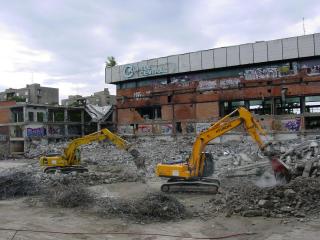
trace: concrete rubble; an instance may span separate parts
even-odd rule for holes
[[[246,140],[241,141],[229,141],[225,143],[215,143],[207,146],[206,151],[212,154],[215,164],[215,175],[221,177],[225,176],[234,177],[256,175],[261,175],[266,169],[270,168],[269,160],[259,149],[256,143]],[[191,151],[194,137],[144,137],[128,139],[128,141],[134,143],[135,148],[141,153],[146,162],[146,172],[148,177],[154,177],[154,170],[157,163],[175,159],[187,159]],[[315,176],[320,174],[319,168],[320,166],[320,140],[315,138],[303,141],[299,140],[279,141],[273,141],[272,146],[279,154],[279,159],[283,161],[290,169],[293,174],[297,176]],[[80,147],[82,155],[83,163],[90,166],[97,171],[102,168],[110,168],[121,165],[122,169],[131,172],[137,172],[134,159],[128,152],[117,149],[113,144],[107,141],[98,143],[96,142]],[[42,155],[54,152],[61,153],[63,148],[67,146],[67,142],[63,142],[50,144],[41,144],[40,141],[30,145],[25,155],[27,158],[36,158]]]
[[[319,190],[320,186],[320,179],[298,177],[285,185],[275,185],[271,187],[260,187],[255,185],[254,181],[246,181],[242,179],[240,181],[227,179],[222,182],[223,189],[221,190],[221,194],[217,195],[209,201],[204,204],[204,209],[214,212],[224,213],[226,216],[239,215],[246,217],[252,217],[259,216],[279,218],[290,217],[303,218],[307,216],[313,216],[320,213],[320,194]]]
[[[102,198],[97,201],[97,210],[100,216],[110,217],[108,216],[113,215],[124,217],[127,218],[132,218],[138,221],[153,220],[157,221],[170,220],[180,219],[185,217],[187,213],[185,206],[181,203],[174,197],[161,193],[148,193],[143,196],[133,199],[128,200],[109,198]]]
[[[292,173],[297,176],[311,177],[314,176],[320,176],[320,139],[314,139],[312,140],[308,140],[301,143],[301,142],[291,144],[289,147],[283,147],[280,142],[280,150],[283,150],[280,158],[285,164],[289,166]]]
[[[137,221],[154,220],[158,221],[183,218],[187,214],[185,205],[172,195],[166,195],[159,193],[150,193],[131,199],[126,199],[96,196],[87,191],[89,186],[125,182],[160,181],[155,176],[155,167],[157,163],[173,159],[187,159],[193,144],[194,137],[143,137],[128,139],[146,159],[146,175],[141,175],[136,166],[130,153],[118,149],[112,144],[107,141],[93,143],[81,147],[81,156],[83,164],[88,167],[89,172],[80,174],[76,173],[68,174],[44,174],[40,168],[38,162],[39,156],[50,152],[61,153],[67,142],[45,144],[40,142],[32,144],[26,155],[31,163],[21,168],[13,168],[0,171],[0,198],[5,199],[28,196],[35,199],[40,196],[39,200],[53,207],[78,207],[89,208],[96,207],[96,212],[103,216],[118,216],[133,219]],[[215,175],[222,179],[221,192],[202,204],[200,209],[193,209],[192,216],[206,215],[213,216],[223,214],[228,216],[239,215],[247,217],[260,216],[280,218],[284,217],[305,218],[320,213],[320,197],[319,193],[320,181],[318,168],[320,159],[319,140],[314,138],[305,141],[297,140],[274,142],[272,147],[279,152],[280,159],[288,165],[296,177],[289,184],[281,185],[275,180],[268,160],[261,152],[255,143],[244,140],[240,142],[234,141],[207,145],[206,151],[211,152],[215,161]]]

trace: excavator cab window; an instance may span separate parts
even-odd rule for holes
[[[76,160],[80,161],[81,157],[81,153],[80,149],[76,149],[75,154],[75,156]]]

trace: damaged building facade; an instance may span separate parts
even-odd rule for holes
[[[101,128],[106,127],[114,131],[112,116],[112,110],[111,106],[101,111],[101,109],[93,106],[79,107],[71,107],[55,105],[32,104],[28,103],[12,101],[0,101],[0,155],[22,154],[27,152],[31,144],[47,143],[76,138],[96,131]]]
[[[274,135],[289,134],[293,136],[311,133],[320,128],[320,33],[309,35],[224,47],[152,59],[105,69],[106,83],[117,85],[117,127],[119,133],[140,135],[157,134],[167,135],[176,134],[195,134],[208,127],[213,122],[240,106],[246,106],[251,112],[255,113],[263,126],[269,133]]]

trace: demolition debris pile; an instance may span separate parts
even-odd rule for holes
[[[156,164],[165,160],[170,160],[170,159],[179,157],[181,151],[190,150],[193,143],[187,140],[192,138],[176,140],[170,137],[162,139],[154,137],[145,137],[147,138],[131,139],[127,141],[134,143],[134,145],[145,158],[146,160],[146,170],[147,176],[154,176],[154,169]],[[135,164],[135,160],[132,155],[125,151],[117,149],[113,144],[107,142],[105,143],[94,143],[86,145],[81,147],[81,155],[83,162],[89,165],[95,165],[99,166],[99,169],[103,169],[105,167],[118,166],[120,165],[124,168],[129,172],[137,173],[137,168]]]
[[[280,159],[286,164],[290,167],[292,173],[297,176],[311,177],[312,176],[320,176],[320,139],[315,140],[311,140],[298,143],[292,143],[289,148],[285,152],[283,148],[283,150]],[[280,145],[280,149],[284,147]]]
[[[38,194],[40,192],[40,188],[35,177],[33,176],[31,172],[18,170],[8,169],[4,171],[1,171],[0,176],[0,199],[7,199],[11,198],[29,196]]]
[[[144,196],[136,199],[126,200],[117,199],[113,198],[105,198],[98,200],[98,210],[102,216],[108,216],[112,215],[132,218],[139,221],[150,220],[162,221],[163,220],[171,220],[184,218],[186,215],[186,210],[183,204],[179,202],[176,198],[166,195],[162,193],[149,193]]]
[[[170,137],[165,137],[159,138],[149,136],[151,137],[141,137],[137,139],[130,139],[129,142],[134,142],[140,153],[142,153],[146,158],[147,172],[147,176],[153,177],[156,164],[165,161],[182,159],[186,160],[191,152],[194,139],[194,137],[183,136],[174,138]],[[226,143],[221,143],[207,146],[206,151],[211,152],[214,158],[217,172],[220,173],[232,168],[242,166],[260,161],[263,157],[255,143],[243,140],[242,142],[234,141]],[[120,164],[126,168],[126,169],[136,171],[136,167],[132,157],[128,152],[118,150],[114,145],[106,143],[93,143],[82,147],[81,148],[82,158],[85,163],[89,165],[106,166],[118,165]]]
[[[42,187],[42,192],[43,200],[47,205],[57,207],[71,208],[78,207],[88,207],[92,202],[93,204],[94,199],[91,193],[82,185],[71,181],[64,178],[64,181],[56,182],[52,182]]]
[[[222,194],[217,196],[208,202],[209,206],[206,206],[214,212],[224,212],[228,215],[237,214],[247,217],[260,216],[281,218],[284,217],[293,217],[302,218],[308,215],[309,216],[320,213],[320,179],[316,178],[308,178],[298,177],[286,185],[262,188],[255,185],[251,182],[245,182],[244,180],[238,181],[228,179],[228,182],[223,183],[224,188]]]
[[[32,141],[31,143],[30,141],[26,147],[27,150],[24,155],[25,155],[26,158],[38,158],[41,156],[46,155],[52,153],[56,153],[61,154],[63,153],[63,149],[67,146],[68,142],[64,142],[50,143],[51,144],[40,142],[42,141]]]
[[[140,177],[136,174],[117,168],[110,168],[112,167],[106,169],[102,172],[89,171],[89,172],[82,173],[60,174],[50,174],[38,173],[37,175],[38,181],[42,184],[50,184],[50,182],[59,182],[70,181],[76,184],[80,184],[86,186],[90,186],[102,184],[107,184],[119,182],[132,182],[141,181]]]

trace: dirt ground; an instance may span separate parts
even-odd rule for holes
[[[124,215],[114,216],[110,215],[100,216],[94,207],[89,209],[75,208],[49,207],[46,202],[31,204],[28,197],[0,200],[0,240],[51,239],[84,239],[88,240],[99,239],[129,239],[136,240],[140,239],[149,240],[170,239],[254,239],[273,240],[306,239],[311,240],[320,238],[320,218],[319,211],[315,211],[318,215],[288,218],[284,217],[275,218],[267,217],[241,217],[238,213],[228,217],[226,213],[211,211],[215,206],[212,200],[214,196],[209,194],[181,193],[171,193],[170,195],[183,204],[190,215],[182,219],[160,221],[154,220],[140,220],[129,218]],[[140,143],[142,152],[147,153],[148,159],[146,182],[141,181],[137,175],[137,170],[128,154],[115,149],[113,145],[94,145],[86,146],[83,152],[84,163],[89,167],[90,171],[87,177],[71,176],[77,182],[87,182],[85,186],[91,193],[100,197],[127,200],[131,200],[149,193],[160,193],[160,186],[163,180],[154,176],[155,164],[178,154],[181,149],[190,148],[191,144],[186,140],[179,144],[174,141],[144,141]],[[218,170],[226,169],[240,163],[233,152],[247,153],[241,160],[243,166],[257,155],[257,151],[244,142],[240,150],[232,145],[220,146],[209,146],[218,157],[216,166]],[[13,159],[0,161],[0,171],[6,172],[10,169],[27,169],[29,174],[34,172],[42,179],[37,156],[32,159]],[[238,178],[239,186],[243,185],[242,179]],[[236,189],[238,185],[231,183]],[[320,205],[314,205],[315,209]]]
[[[229,217],[220,216],[216,217],[194,216],[188,219],[177,221],[144,223],[138,223],[122,218],[102,218],[91,212],[86,212],[76,209],[49,208],[44,205],[31,207],[25,202],[25,198],[0,201],[0,228],[9,230],[0,230],[0,239],[89,239],[132,239],[136,240],[141,239],[151,240],[166,239],[175,239],[210,238],[228,236],[235,234],[240,234],[229,239],[266,239],[270,240],[299,239],[319,239],[320,229],[320,219],[313,219],[306,222],[301,222],[296,219],[292,220],[265,218],[260,217],[248,218],[235,216]],[[125,198],[129,198],[147,192],[159,191],[160,181],[154,181],[146,183],[121,183],[107,184],[89,187],[90,190],[103,196],[109,196]],[[183,203],[188,208],[198,208],[202,203],[213,196],[202,194],[177,194],[172,194]],[[14,229],[25,230],[31,231],[14,231]],[[39,231],[44,232],[34,232],[30,230]],[[62,234],[64,233],[75,233],[73,234]]]

